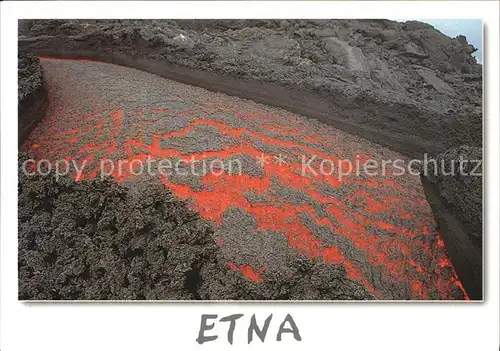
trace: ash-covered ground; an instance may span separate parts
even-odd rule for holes
[[[322,160],[388,160],[439,152],[464,144],[482,147],[481,68],[471,55],[474,50],[463,37],[450,39],[424,23],[359,20],[305,21],[141,21],[116,20],[102,21],[40,20],[20,22],[20,46],[42,56],[97,58],[148,71],[237,96],[246,97],[319,119],[323,123],[276,108],[178,83],[132,69],[95,62],[43,59],[42,64],[49,88],[49,107],[44,118],[21,148],[35,158],[75,160],[86,167],[79,181],[20,178],[20,207],[43,221],[32,221],[27,214],[20,225],[20,299],[38,299],[465,299],[462,283],[482,269],[457,277],[447,249],[435,222],[429,201],[442,231],[449,230],[449,217],[438,215],[448,211],[478,230],[478,206],[473,215],[460,216],[468,208],[460,193],[469,191],[475,205],[480,192],[476,182],[441,182],[434,198],[426,186],[427,199],[417,175],[337,178],[339,170],[322,177],[300,174],[300,157],[318,156],[311,165],[317,170]],[[100,161],[144,161],[149,158],[184,162],[187,171],[191,161],[241,160],[242,174],[235,176],[222,167],[217,177],[196,164],[196,173],[143,178],[126,171],[109,173],[115,180],[98,181]],[[109,241],[93,240],[104,235],[97,223],[109,221],[94,209],[95,204],[124,193],[109,209],[111,216],[125,225],[111,228]],[[64,223],[52,203],[63,210],[66,200],[84,204],[68,215],[73,224]],[[193,243],[193,250],[174,232],[163,229],[179,227]],[[95,258],[107,256],[111,246],[119,248],[94,271]],[[160,208],[167,208],[194,221],[165,216]],[[160,197],[154,206],[136,194]],[[456,204],[443,203],[443,189]],[[185,256],[165,255],[165,251],[185,251]],[[68,231],[77,241],[64,242]],[[471,281],[477,298],[477,278]],[[262,165],[255,162],[262,156],[268,157]]]

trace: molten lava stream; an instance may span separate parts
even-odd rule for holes
[[[42,63],[49,85],[49,107],[45,117],[21,148],[36,159],[65,159],[85,164],[83,175],[77,180],[96,178],[105,161],[136,163],[152,160],[180,160],[187,164],[216,159],[227,162],[235,158],[245,160],[242,174],[210,173],[182,178],[170,175],[158,177],[175,195],[188,200],[191,207],[219,228],[224,225],[225,215],[235,209],[252,219],[253,227],[243,228],[249,233],[263,235],[280,235],[285,238],[291,251],[332,264],[343,264],[349,277],[360,282],[377,297],[383,299],[467,299],[444,248],[418,178],[407,174],[397,177],[390,174],[371,176],[341,175],[350,162],[402,156],[356,137],[281,110],[187,86],[132,69],[84,60],[57,60],[42,57]],[[250,251],[245,253],[250,262],[243,262],[239,256],[228,258],[228,266],[259,284],[265,281],[267,269]],[[140,178],[130,169],[123,171],[115,168],[111,175],[119,182]],[[303,157],[314,157],[311,167],[317,174],[303,173]],[[321,159],[340,166],[326,174],[321,172]],[[140,91],[126,88],[131,82],[140,86]],[[229,245],[225,240],[218,240],[220,246]]]

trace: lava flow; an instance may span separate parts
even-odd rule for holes
[[[49,106],[45,117],[21,147],[35,159],[67,160],[84,167],[78,180],[95,178],[104,170],[120,182],[141,178],[136,169],[143,162],[166,160],[181,167],[183,172],[157,176],[176,196],[188,200],[193,209],[216,226],[215,237],[230,266],[258,284],[273,272],[286,272],[287,257],[292,253],[334,264],[343,264],[350,278],[358,280],[379,299],[468,299],[448,258],[418,177],[407,173],[398,176],[395,164],[385,164],[386,174],[348,173],[349,167],[370,160],[402,160],[401,155],[380,146],[309,119],[279,109],[185,85],[136,70],[97,62],[43,59],[42,64],[49,86]],[[235,166],[238,172],[231,172],[229,165]]]

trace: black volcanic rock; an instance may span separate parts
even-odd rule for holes
[[[425,164],[421,172],[421,178],[427,198],[432,208],[448,252],[459,277],[462,281],[466,290],[472,299],[482,299],[482,249],[483,237],[482,174],[483,170],[482,159],[482,149],[473,147],[463,146],[458,148],[449,150],[434,157]]]
[[[18,54],[18,143],[20,144],[43,116],[47,105],[47,86],[44,80],[42,70],[39,63],[39,58],[30,53],[20,51]]]
[[[424,151],[435,154],[460,145],[482,146],[482,68],[471,54],[476,50],[462,37],[450,38],[427,24],[415,21],[402,23],[386,20],[21,20],[19,46],[47,55],[62,56],[81,56],[119,63],[119,57],[126,57],[130,66],[148,70],[142,59],[152,60],[161,65],[173,64],[186,68],[237,78],[246,82],[258,82],[286,87],[291,97],[303,91],[313,94],[325,103],[306,114],[409,155],[420,157]],[[294,110],[293,104],[256,95],[244,97]],[[235,95],[245,95],[244,91],[233,89]],[[293,112],[304,114],[304,110],[296,108]],[[306,102],[313,98],[303,96]]]

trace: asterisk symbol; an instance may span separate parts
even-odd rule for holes
[[[285,156],[280,153],[278,156],[274,156],[275,163],[276,163],[280,166],[287,164],[288,164],[285,159]]]
[[[257,163],[261,166],[263,167],[264,166],[270,162],[269,160],[269,156],[266,155],[262,153],[260,156],[257,156]]]

